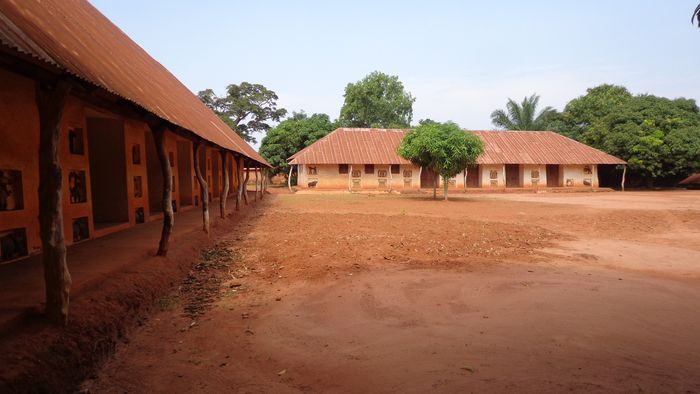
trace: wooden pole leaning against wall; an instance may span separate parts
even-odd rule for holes
[[[229,183],[229,178],[227,161],[228,155],[227,151],[222,149],[220,152],[223,171],[223,177],[224,181],[223,188],[222,192],[220,196],[220,217],[225,219],[226,215],[226,204],[230,186]]]
[[[40,233],[42,248],[42,260],[44,271],[46,302],[46,315],[51,322],[66,325],[69,307],[69,295],[72,282],[67,265],[62,206],[62,170],[59,158],[61,135],[60,137],[61,121],[66,101],[71,89],[69,82],[60,79],[54,86],[38,83],[35,97],[39,115],[40,138],[39,145],[39,186],[38,190]]]
[[[209,235],[210,224],[209,223],[209,203],[208,186],[206,181],[202,174],[202,173],[199,161],[199,150],[202,145],[201,141],[196,141],[193,145],[193,157],[195,173],[200,189],[200,194],[202,207],[203,229]]]
[[[162,198],[163,218],[163,225],[158,250],[156,254],[160,256],[166,256],[169,244],[169,240],[174,224],[174,214],[172,204],[172,169],[169,160],[165,139],[166,126],[162,123],[151,127],[152,132],[161,168],[163,180]]]

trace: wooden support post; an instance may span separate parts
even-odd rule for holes
[[[288,183],[288,188],[291,194],[291,192],[293,192],[291,185],[291,180],[292,172],[293,168],[291,164],[289,166]]]
[[[257,164],[255,168],[254,166],[255,178],[255,188],[254,201],[257,201],[258,191],[258,169]]]
[[[222,192],[220,196],[220,217],[225,219],[226,215],[226,204],[230,186],[229,183],[229,178],[227,160],[227,153],[223,148],[220,152],[221,156],[222,167],[223,173],[223,188]]]
[[[39,186],[38,190],[40,234],[42,245],[42,260],[44,272],[46,303],[45,312],[50,322],[66,325],[69,306],[69,295],[72,281],[67,265],[62,206],[62,170],[59,157],[61,120],[66,101],[70,91],[70,86],[68,82],[62,80],[51,86],[38,83],[35,97],[39,115],[40,136],[39,141]]]
[[[199,184],[200,188],[200,192],[202,207],[203,226],[203,230],[208,234],[210,229],[209,210],[209,201],[208,186],[206,181],[202,173],[199,160],[199,152],[201,144],[201,141],[196,141],[193,145],[193,154],[195,174]]]
[[[237,163],[237,168],[236,173],[238,186],[236,196],[236,211],[240,210],[239,209],[243,191],[242,178],[242,174],[244,163],[243,157],[239,156]]]
[[[624,165],[623,168],[623,172],[621,182],[621,187],[622,191],[625,191],[625,181],[626,177],[627,165]]]
[[[352,164],[349,165],[348,180],[348,188],[349,192],[352,192]]]
[[[165,143],[165,125],[158,125],[152,128],[152,132],[161,168],[163,180],[162,200],[163,216],[163,225],[157,255],[162,256],[167,256],[169,239],[171,234],[174,223],[174,214],[172,204],[172,169],[169,161],[169,157]]]
[[[245,177],[243,183],[243,196],[245,205],[248,205],[248,198],[247,185],[249,178],[249,168],[248,168],[250,164],[247,160],[244,159],[244,163]]]

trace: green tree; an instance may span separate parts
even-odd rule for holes
[[[694,100],[681,98],[672,100],[651,95],[632,95],[625,87],[610,85],[602,85],[587,90],[587,94],[570,101],[560,115],[560,120],[554,130],[628,161],[631,176],[651,187],[659,179],[671,184],[676,179],[700,170],[700,112]]]
[[[553,118],[554,122],[550,123],[552,129],[571,138],[578,140],[583,140],[586,132],[598,122],[602,122],[606,117],[621,107],[626,105],[633,96],[625,87],[607,84],[603,84],[593,88],[588,89],[586,95],[571,100],[565,107],[564,111]]]
[[[287,173],[289,166],[286,160],[292,155],[326,135],[330,132],[337,128],[337,123],[330,120],[327,114],[315,114],[308,116],[303,112],[295,113],[294,112],[291,117],[281,122],[275,127],[269,130],[266,135],[262,140],[260,148],[260,154],[273,166],[272,170],[273,174],[282,173]]]
[[[278,121],[288,113],[284,108],[277,108],[278,97],[274,91],[268,89],[260,84],[253,84],[244,81],[240,85],[232,84],[227,86],[227,95],[223,97],[218,97],[211,88],[198,92],[199,99],[214,112],[230,127],[246,141],[256,143],[253,133],[258,132],[265,132],[272,127],[266,122],[273,121]]]
[[[398,148],[398,154],[417,165],[432,169],[443,178],[444,194],[444,199],[448,200],[448,180],[461,172],[469,166],[475,163],[478,157],[483,151],[483,144],[480,138],[473,134],[462,130],[457,124],[451,122],[443,123],[430,122],[422,125],[408,132]],[[436,198],[436,186],[434,185],[433,198]]]
[[[555,111],[553,108],[548,106],[537,112],[537,108],[539,101],[539,95],[533,94],[532,96],[524,98],[520,104],[509,98],[505,110],[500,109],[496,110],[491,113],[491,119],[494,126],[508,130],[545,130],[547,125]]]
[[[344,126],[351,127],[408,128],[413,114],[412,106],[415,100],[410,93],[405,91],[403,85],[396,76],[390,76],[381,72],[375,71],[356,83],[350,83],[345,87],[344,103],[341,109],[339,120]]]

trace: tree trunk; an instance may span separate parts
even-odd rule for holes
[[[172,169],[169,161],[169,157],[165,143],[165,126],[157,126],[152,129],[152,131],[159,160],[163,179],[162,201],[163,207],[163,225],[157,255],[162,256],[167,256],[169,240],[174,223],[174,214],[172,204]]]
[[[208,186],[206,181],[202,174],[199,161],[199,149],[202,143],[198,141],[193,144],[193,154],[195,174],[199,184],[200,188],[200,192],[202,207],[203,226],[203,230],[208,234],[210,229],[209,210],[209,203]]]
[[[260,199],[262,200],[264,197],[266,185],[266,179],[267,173],[266,169],[261,168],[261,190]]]
[[[221,150],[220,154],[221,154],[223,172],[223,176],[224,180],[223,189],[220,198],[220,214],[221,218],[226,218],[226,204],[230,185],[229,184],[229,176],[227,162],[227,153],[225,150]]]
[[[249,179],[249,172],[248,165],[244,164],[245,173],[245,177],[243,183],[243,196],[245,205],[248,205],[247,183]],[[245,164],[246,160],[244,160]]]
[[[443,180],[444,196],[444,200],[447,201],[448,199],[448,189],[449,183],[447,178],[443,176]]]
[[[36,100],[39,116],[40,135],[39,152],[39,186],[38,190],[40,233],[42,245],[42,261],[44,269],[44,274],[46,298],[46,315],[51,322],[65,325],[67,321],[69,305],[69,296],[72,280],[67,266],[62,207],[62,170],[59,157],[61,120],[66,101],[70,90],[69,82],[61,80],[55,86],[37,85],[36,94]]]
[[[243,161],[242,156],[239,156],[237,160],[236,177],[237,181],[236,202],[236,211],[239,211],[240,204],[242,196],[242,181],[241,183],[242,177],[241,175],[242,171],[242,166]]]

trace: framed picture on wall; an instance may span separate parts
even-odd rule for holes
[[[142,182],[142,177],[140,176],[134,176],[133,180],[134,182],[134,197],[139,198],[143,197]]]
[[[23,198],[22,175],[21,171],[12,169],[0,169],[0,211],[6,211],[19,210],[23,209]]]
[[[72,220],[73,241],[74,243],[89,239],[89,234],[88,217],[79,217],[81,218],[76,218]]]
[[[83,129],[80,127],[70,127],[68,130],[68,141],[69,151],[71,154],[82,155],[84,154],[84,144]]]
[[[29,255],[28,254],[26,231],[23,227],[15,229],[0,231],[0,262],[4,262],[16,259],[22,257]]]
[[[137,164],[135,165],[141,164],[140,144],[133,144],[132,147],[132,164]]]
[[[69,172],[68,179],[69,183],[70,203],[74,204],[77,203],[83,203],[87,202],[87,198],[86,181],[85,171],[79,170],[73,170]]]

